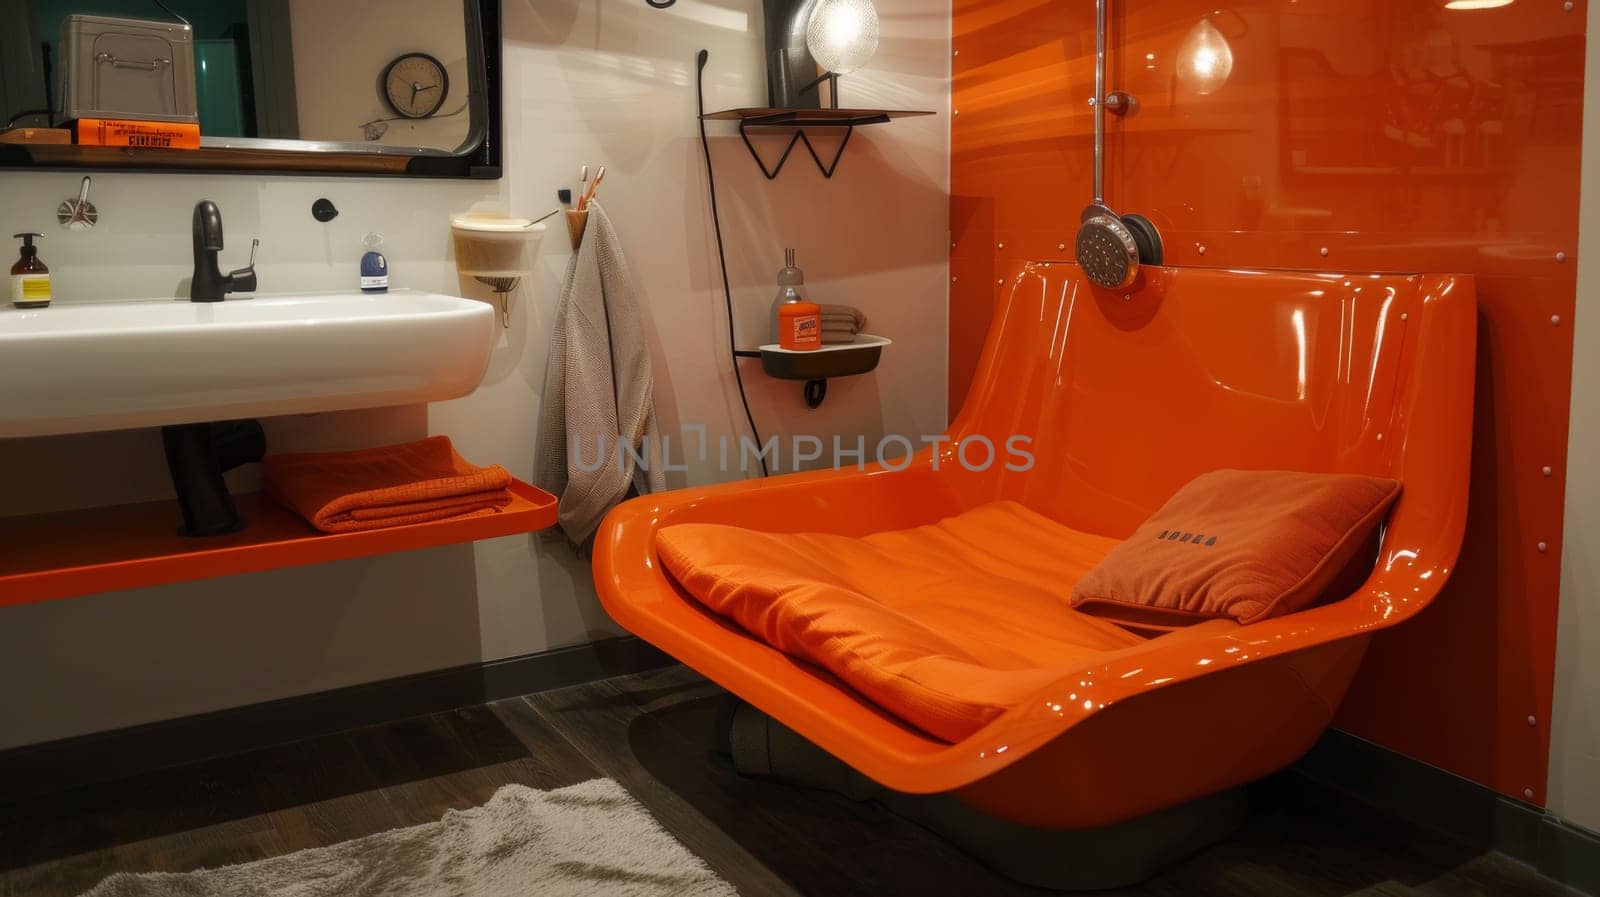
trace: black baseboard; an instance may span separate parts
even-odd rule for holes
[[[1294,767],[1305,776],[1393,814],[1447,834],[1479,849],[1496,850],[1531,866],[1544,875],[1587,894],[1600,895],[1600,835],[1570,825],[1538,807],[1503,795],[1482,785],[1349,734],[1332,729]]]
[[[480,664],[473,664],[197,715],[0,751],[0,801],[10,801],[123,778],[151,771],[363,727],[661,667],[675,661],[637,638],[624,637]]]

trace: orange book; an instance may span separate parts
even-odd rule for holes
[[[79,144],[117,147],[190,150],[200,148],[200,131],[198,123],[143,121],[83,118],[76,122],[76,140]]]

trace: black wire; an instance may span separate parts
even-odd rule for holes
[[[15,126],[17,122],[27,117],[41,115],[46,116],[50,115],[50,109],[33,109],[19,112],[9,118],[5,125],[7,129]]]
[[[756,445],[757,458],[764,478],[770,475],[758,428],[753,417],[743,383],[739,360],[742,353],[737,348],[730,280],[728,274],[716,187],[709,142],[704,116],[704,71],[709,59],[709,51],[702,49],[698,55],[697,89],[700,135],[704,156],[727,315],[730,358],[743,410]]]
[[[421,118],[415,118],[408,116],[397,116],[377,118],[364,123],[358,126],[364,130],[373,125],[401,121],[408,121],[417,122],[449,118],[467,111],[472,102],[468,98],[460,107],[452,112],[432,115]],[[380,134],[377,138],[366,138],[370,141],[380,139],[384,135]]]
[[[177,19],[193,31],[193,26],[188,19],[172,10],[163,0],[152,0],[154,3],[170,16]]]

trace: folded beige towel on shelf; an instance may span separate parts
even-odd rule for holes
[[[866,319],[864,314],[858,309],[851,306],[832,304],[822,304],[820,307],[822,320],[825,328],[832,323],[852,323],[858,332],[866,327]]]
[[[822,329],[821,342],[826,345],[848,344],[854,342],[857,335],[866,327],[866,316],[858,309],[851,306],[834,304],[820,304]]]

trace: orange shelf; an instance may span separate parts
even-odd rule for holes
[[[297,515],[259,494],[235,495],[235,504],[249,526],[237,534],[204,539],[186,539],[174,533],[182,517],[175,501],[154,502],[0,519],[0,606],[20,605],[125,589],[159,585],[460,543],[542,530],[557,522],[557,498],[527,483],[513,481],[513,504],[496,514],[344,534],[320,534]]]

